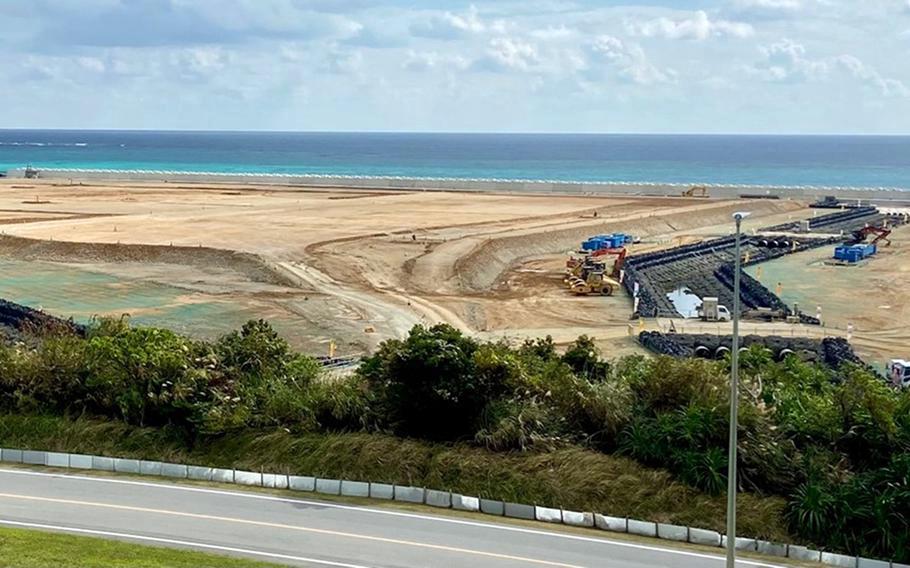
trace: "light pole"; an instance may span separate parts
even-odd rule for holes
[[[741,224],[743,219],[750,214],[746,212],[738,212],[733,215],[736,227],[735,238],[734,283],[733,297],[731,368],[729,445],[728,456],[727,517],[727,551],[726,564],[727,568],[735,568],[736,547],[736,501],[737,479],[737,451],[739,344],[739,334],[741,271]]]

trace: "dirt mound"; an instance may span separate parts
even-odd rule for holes
[[[50,241],[3,235],[0,238],[0,256],[20,260],[34,260],[81,263],[88,262],[137,262],[225,268],[241,272],[253,281],[288,286],[293,286],[294,282],[256,254],[204,247],[168,246]]]

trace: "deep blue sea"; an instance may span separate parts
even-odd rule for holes
[[[191,171],[464,178],[492,178],[537,180],[848,186],[910,188],[910,136],[802,136],[684,135],[486,134],[197,132],[32,130],[0,130],[0,171],[31,165],[42,168],[135,169]]]

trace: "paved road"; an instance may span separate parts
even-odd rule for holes
[[[647,567],[707,568],[724,566],[720,556],[621,541],[454,518],[252,493],[113,478],[100,478],[0,468],[0,526],[16,526],[77,533],[177,547],[187,547],[297,565],[360,568],[460,567],[470,568],[579,567],[639,568]],[[742,567],[771,566],[753,561],[741,561]]]

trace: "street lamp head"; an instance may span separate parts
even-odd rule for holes
[[[749,212],[736,212],[733,214],[733,218],[738,221],[740,221],[752,214]]]

